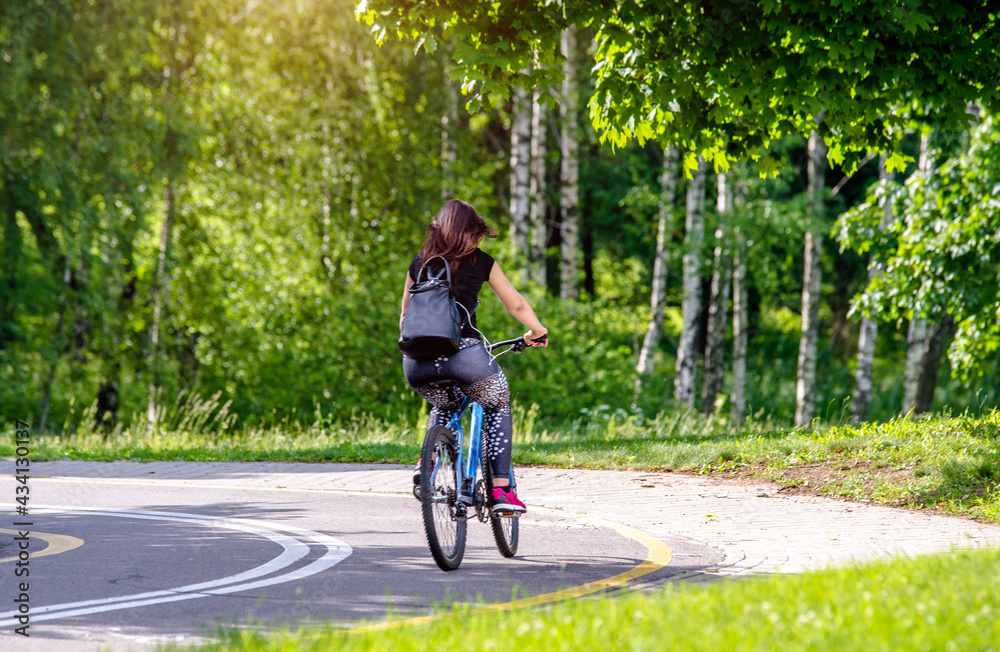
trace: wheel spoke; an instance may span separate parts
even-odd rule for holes
[[[424,523],[429,546],[436,563],[444,570],[452,570],[458,567],[464,552],[466,522],[456,517],[455,509],[457,496],[456,459],[454,443],[449,430],[442,427],[428,434],[423,450],[424,472],[421,480]]]

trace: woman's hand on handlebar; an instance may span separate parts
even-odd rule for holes
[[[548,344],[547,335],[547,331],[545,331],[538,333],[534,330],[529,330],[524,336],[524,340],[528,346],[537,347],[542,347],[547,348]]]

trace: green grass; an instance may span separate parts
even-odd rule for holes
[[[717,583],[706,586],[674,585],[655,592],[629,594],[616,598],[577,600],[539,609],[492,612],[460,604],[429,624],[403,625],[380,631],[352,633],[330,627],[266,635],[258,631],[230,630],[220,641],[201,650],[302,651],[337,650],[542,650],[546,652],[586,650],[886,650],[1000,650],[1000,584],[995,579],[1000,550],[980,550],[876,563],[789,576],[775,576]]]
[[[518,463],[568,467],[690,471],[705,474],[766,478],[790,487],[806,488],[818,493],[917,508],[925,508],[1000,523],[1000,410],[978,417],[941,415],[917,420],[901,418],[888,422],[788,430],[764,422],[736,431],[689,414],[669,421],[661,418],[650,424],[610,419],[602,431],[593,424],[578,424],[578,429],[516,436],[515,456]]]
[[[283,419],[270,426],[238,427],[234,416],[228,413],[228,404],[220,404],[218,395],[206,399],[193,395],[182,395],[170,411],[161,410],[158,418],[159,428],[151,429],[144,415],[133,415],[130,428],[119,425],[105,435],[82,427],[74,431],[67,425],[63,430],[65,434],[33,436],[30,456],[37,461],[64,459],[96,461],[261,461],[410,463],[419,456],[418,444],[423,430],[415,424],[393,423],[364,414],[348,419],[333,419],[318,412],[309,420]],[[73,420],[82,424],[93,423],[93,405]],[[0,445],[0,456],[14,456],[14,447],[4,442]]]
[[[764,478],[798,490],[937,511],[1000,523],[1000,410],[979,417],[940,415],[917,420],[902,418],[857,426],[819,424],[813,429],[789,429],[759,418],[736,430],[723,420],[707,419],[693,412],[664,414],[650,420],[600,407],[572,422],[554,425],[541,423],[537,406],[515,410],[515,463],[558,467],[682,471],[719,475]],[[188,396],[177,406],[154,435],[140,419],[132,428],[118,428],[106,437],[91,433],[34,437],[31,456],[37,461],[63,458],[102,461],[263,461],[412,463],[418,458],[422,418],[393,422],[361,414],[349,420],[334,420],[317,413],[309,422],[285,420],[268,427],[238,428],[215,398],[204,400]],[[0,444],[0,455],[13,456],[13,446]]]

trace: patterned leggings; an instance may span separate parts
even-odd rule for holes
[[[462,338],[458,353],[423,362],[404,357],[403,370],[405,378],[418,393],[433,405],[427,424],[428,431],[438,425],[446,425],[457,401],[467,396],[484,407],[483,430],[483,440],[494,477],[505,478],[509,474],[511,458],[512,423],[509,390],[505,375],[477,338]],[[445,388],[430,386],[430,382],[449,379],[457,381],[457,387]]]

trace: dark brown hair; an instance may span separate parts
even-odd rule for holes
[[[484,220],[470,204],[460,200],[452,200],[444,205],[427,228],[427,233],[420,256],[421,263],[426,264],[427,260],[434,256],[441,256],[450,262],[453,272],[473,254],[484,237],[496,238],[499,232],[487,226]]]

